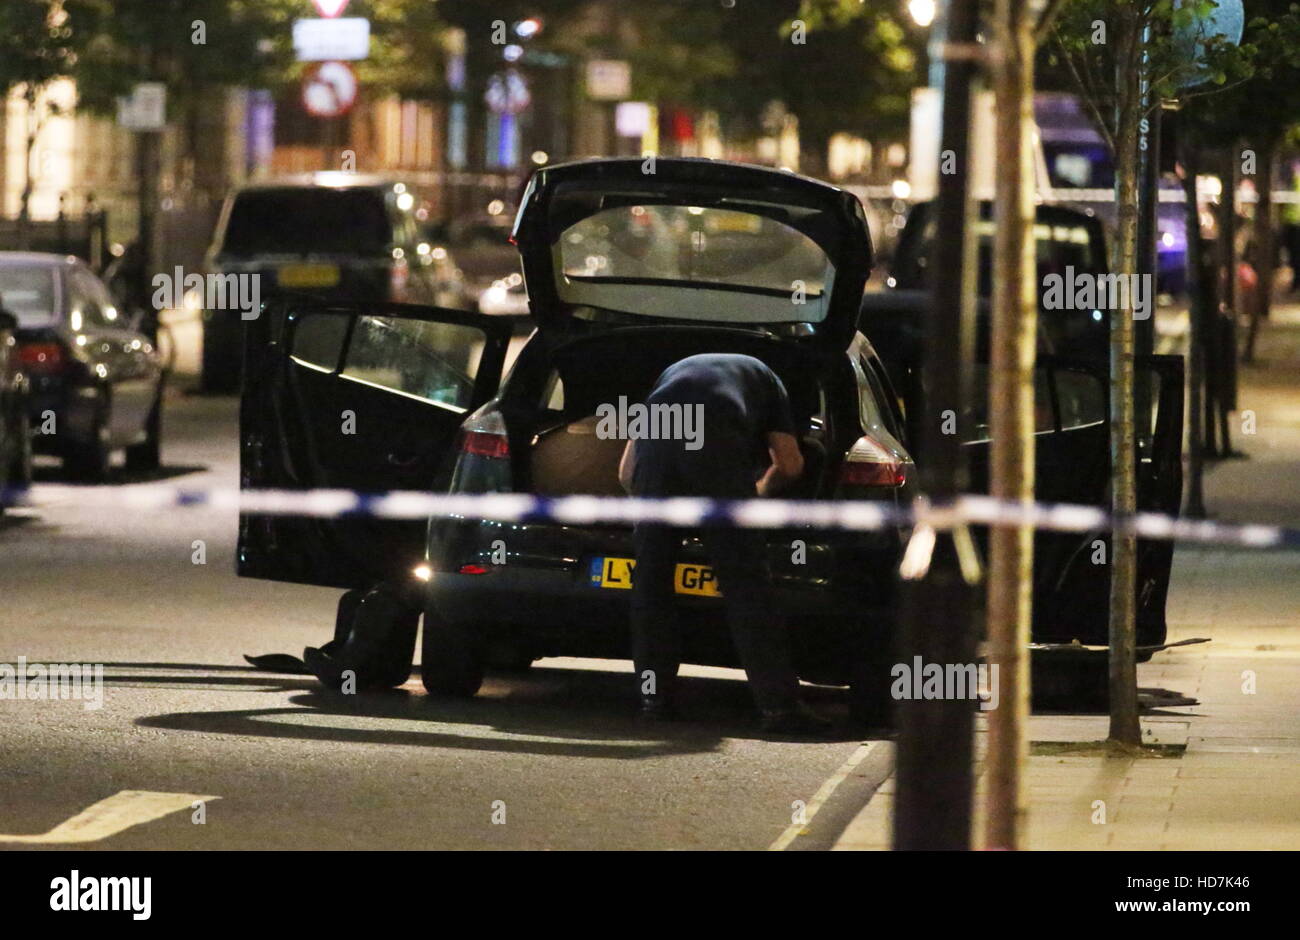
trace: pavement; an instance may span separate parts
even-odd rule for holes
[[[1210,636],[1212,643],[1166,650],[1138,668],[1139,689],[1176,691],[1199,702],[1193,706],[1147,708],[1141,718],[1144,743],[1158,745],[1141,757],[1112,756],[1099,744],[1109,732],[1106,715],[1033,715],[1029,722],[1030,755],[1024,773],[1027,819],[1023,847],[1033,850],[1083,849],[1222,850],[1300,849],[1300,551],[1267,551],[1181,545],[1176,549],[1168,610],[1169,640]],[[1249,458],[1214,463],[1206,476],[1206,503],[1211,519],[1300,526],[1300,304],[1279,305],[1260,335],[1255,364],[1242,367],[1233,444]],[[895,779],[891,775],[835,842],[835,850],[888,850]],[[1169,310],[1158,325],[1163,351],[1177,351],[1186,317]],[[982,767],[978,767],[973,842],[979,847],[984,823]],[[983,753],[986,734],[982,714],[977,720],[976,754]],[[1253,412],[1254,432],[1248,433],[1247,412]]]

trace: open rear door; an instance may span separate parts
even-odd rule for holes
[[[1110,506],[1109,377],[1107,363],[1039,355],[1036,371],[1036,499],[1040,502]],[[1034,641],[1067,643],[1078,638],[1083,644],[1104,645],[1108,642],[1109,593],[1112,551],[1109,529],[1080,534],[1037,531],[1034,540]],[[1154,415],[1152,434],[1139,440],[1137,478],[1139,510],[1177,515],[1182,492],[1183,363],[1179,356],[1143,356],[1135,362],[1136,381],[1148,384]],[[1165,640],[1165,606],[1171,569],[1172,542],[1138,540],[1137,644],[1158,645]],[[979,422],[983,404],[970,419],[969,448],[973,491],[988,492],[988,428]],[[986,397],[982,388],[975,397],[982,403]]]
[[[450,478],[451,454],[462,419],[496,394],[512,329],[510,321],[465,311],[379,303],[323,304],[290,300],[268,310],[246,330],[244,379],[241,404],[241,489],[341,488],[373,493],[399,490],[444,491]],[[366,587],[410,570],[422,558],[425,523],[353,517],[324,519],[246,514],[240,520],[237,571],[242,576],[346,588]]]

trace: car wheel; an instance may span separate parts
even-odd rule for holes
[[[152,408],[146,424],[146,438],[141,443],[127,447],[125,452],[127,469],[133,471],[148,471],[157,470],[161,465],[161,417],[163,397],[162,385],[160,385],[157,397]]]
[[[71,476],[89,482],[101,482],[107,477],[110,465],[111,451],[109,433],[107,399],[101,394],[91,426],[91,432],[87,440],[69,445],[63,459],[64,470]]]
[[[421,673],[424,686],[429,695],[460,698],[473,697],[481,686],[484,676],[484,656],[478,637],[470,628],[450,622],[439,614],[426,601],[422,642]]]

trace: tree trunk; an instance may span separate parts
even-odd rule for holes
[[[1276,268],[1276,246],[1272,191],[1274,185],[1277,141],[1274,137],[1260,143],[1256,154],[1258,165],[1257,187],[1258,197],[1255,212],[1255,263],[1258,279],[1256,302],[1250,311],[1250,323],[1242,360],[1247,363],[1253,362],[1256,339],[1260,321],[1270,316],[1273,284]]]
[[[1037,329],[1036,266],[1034,233],[1033,104],[1034,21],[1024,0],[998,0],[995,16],[997,61],[994,67],[997,159],[992,314],[991,369],[988,406],[991,426],[990,493],[997,500],[1031,504],[1034,494],[1035,412],[1033,375]],[[1019,849],[1026,807],[1020,777],[1029,707],[1028,645],[1030,641],[1034,530],[1028,525],[992,527],[989,538],[990,560],[987,601],[988,663],[998,669],[999,707],[989,713],[986,765],[987,808],[984,847],[988,849]]]
[[[1137,706],[1135,647],[1136,540],[1130,521],[1136,510],[1136,480],[1134,383],[1134,327],[1131,295],[1128,304],[1116,304],[1110,315],[1110,429],[1112,472],[1112,572],[1110,589],[1109,646],[1110,740],[1135,747],[1141,743]],[[1116,88],[1117,92],[1116,138],[1118,229],[1113,269],[1126,283],[1137,270],[1137,220],[1138,136],[1140,115],[1141,27],[1136,6],[1122,10],[1117,30]]]

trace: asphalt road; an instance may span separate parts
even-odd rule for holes
[[[73,823],[72,848],[152,849],[535,848],[826,848],[889,771],[892,746],[851,736],[820,744],[763,740],[752,718],[742,673],[687,668],[686,703],[692,722],[648,730],[633,721],[630,663],[545,659],[524,675],[493,675],[473,701],[449,703],[427,699],[417,677],[396,693],[344,697],[324,692],[314,680],[256,672],[243,664],[242,653],[299,652],[330,637],[337,591],[235,578],[233,571],[236,516],[204,508],[152,514],[87,509],[73,490],[0,519],[0,662],[104,664],[104,703],[0,698],[0,848],[47,848],[11,837],[47,833],[122,790],[207,796],[199,824],[187,798],[120,798]],[[163,477],[190,485],[238,485],[235,400],[171,395],[166,413]],[[844,692],[810,688],[808,697],[828,714],[844,718]],[[108,487],[141,486],[118,467]],[[61,480],[54,463],[37,469],[42,483]],[[206,564],[194,564],[195,540],[204,542]],[[793,824],[801,806],[808,825]]]

